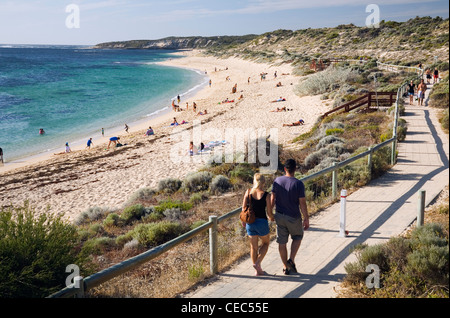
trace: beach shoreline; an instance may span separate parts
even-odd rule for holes
[[[277,143],[285,145],[297,136],[310,130],[319,116],[330,109],[326,101],[320,100],[320,96],[298,97],[293,90],[300,78],[292,74],[292,66],[287,64],[273,65],[258,63],[235,58],[220,59],[203,55],[201,51],[192,50],[174,53],[184,57],[166,60],[157,64],[175,67],[180,67],[205,72],[212,83],[201,87],[191,95],[183,97],[180,103],[182,111],[176,112],[171,109],[155,117],[130,126],[129,134],[123,130],[117,133],[125,147],[105,149],[109,140],[106,136],[104,141],[95,141],[93,149],[85,149],[85,144],[72,148],[73,152],[68,154],[35,158],[26,162],[0,167],[2,190],[0,190],[0,206],[21,205],[26,199],[39,211],[44,211],[49,204],[52,211],[64,213],[70,220],[74,220],[80,213],[91,207],[98,206],[116,209],[123,207],[130,195],[141,188],[148,187],[155,188],[160,180],[171,177],[181,179],[189,173],[197,170],[206,163],[201,160],[174,160],[170,153],[181,144],[179,137],[183,135],[206,143],[214,138],[210,136],[196,137],[194,124],[200,125],[204,132],[213,130],[223,137],[226,129],[262,129],[268,132],[272,129],[277,129]],[[305,125],[284,128],[283,124],[297,121],[304,119]],[[184,120],[188,124],[175,127],[170,126],[174,116],[180,124]],[[149,125],[155,130],[155,136],[145,136],[145,132]],[[286,107],[289,111],[275,112],[280,107]],[[273,102],[281,97],[285,98],[284,103]],[[198,105],[195,113],[192,108],[194,101]],[[228,98],[235,101],[230,103],[221,103]],[[266,73],[266,78],[261,80],[260,73]],[[197,115],[207,109],[208,115]],[[282,86],[276,87],[280,81]],[[235,84],[238,88],[233,92]]]
[[[64,145],[61,145],[57,148],[53,148],[13,159],[7,161],[2,164],[0,162],[0,174],[6,172],[12,171],[19,168],[25,168],[48,160],[54,158],[54,154],[64,150]],[[169,101],[167,101],[167,106],[163,106],[159,109],[138,119],[135,119],[127,123],[130,133],[136,133],[140,131],[145,130],[150,126],[160,125],[162,121],[166,121],[170,116],[171,110]],[[110,137],[116,136],[124,133],[124,125],[119,126],[113,126],[106,129],[107,132],[103,138],[100,130],[97,132],[68,142],[70,147],[73,152],[82,151],[86,149],[87,140],[92,137],[94,146],[99,146],[103,147],[107,145]],[[180,94],[182,96],[192,97],[207,85],[207,80],[203,80],[201,83],[187,89],[187,91]],[[199,73],[200,73],[200,70],[188,69]],[[152,64],[159,64],[159,62],[152,62]],[[177,54],[183,52],[177,52]]]

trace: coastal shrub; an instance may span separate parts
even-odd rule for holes
[[[94,206],[81,213],[74,222],[77,226],[102,219],[103,218],[109,213],[110,213],[110,209],[102,207]]]
[[[230,173],[230,177],[241,179],[242,181],[249,182],[253,182],[254,171],[252,170],[251,166],[247,163],[239,163]]]
[[[191,205],[196,205],[201,203],[207,200],[208,198],[208,194],[206,193],[195,193],[191,195],[189,199],[189,203],[193,204]]]
[[[182,189],[186,192],[190,193],[194,192],[198,192],[208,190],[210,182],[211,181],[213,176],[210,172],[206,171],[202,171],[198,172],[194,172],[187,175],[183,181],[182,185]]]
[[[327,136],[332,135],[338,135],[344,133],[344,129],[340,128],[331,128],[326,130],[326,134]]]
[[[216,175],[212,180],[210,186],[210,191],[215,194],[222,193],[224,193],[228,191],[232,188],[232,184],[228,178],[222,175]]]
[[[106,227],[119,226],[122,224],[122,220],[120,216],[116,213],[111,213],[104,219],[103,224]]]
[[[448,108],[444,110],[440,116],[439,120],[444,131],[445,130],[448,134],[449,128],[449,108]]]
[[[171,209],[167,209],[164,211],[164,215],[168,221],[177,221],[181,219],[183,210],[179,208],[169,208]]]
[[[441,108],[448,108],[449,106],[449,76],[446,77],[439,82],[440,83],[434,84],[432,91],[431,91],[429,96],[430,102],[430,106]]]
[[[128,200],[125,205],[129,205],[139,201],[150,201],[155,193],[156,192],[154,189],[146,187],[147,188],[142,188],[138,190],[130,196]]]
[[[142,204],[137,204],[125,208],[122,213],[120,217],[126,225],[134,221],[139,219],[143,216],[144,212],[144,208]]]
[[[97,237],[84,242],[82,249],[82,253],[87,256],[90,255],[101,255],[108,251],[109,250],[116,247],[116,242],[114,238],[106,237]]]
[[[147,247],[156,246],[168,241],[182,234],[183,230],[182,226],[178,222],[163,221],[158,223],[139,224],[131,231],[130,236],[135,239],[141,244]]]
[[[425,296],[448,297],[449,269],[449,254],[448,235],[441,224],[430,223],[423,226],[414,228],[409,235],[402,237],[392,237],[387,243],[374,245],[360,245],[355,248],[356,261],[345,265],[347,274],[343,282],[349,283],[357,290],[370,297],[421,297]],[[381,288],[377,289],[369,289],[365,287],[364,281],[369,273],[365,272],[365,267],[370,264],[375,264],[379,266],[382,275]]]
[[[316,150],[318,150],[327,146],[333,143],[337,143],[342,144],[344,143],[344,140],[338,137],[331,135],[327,135],[329,136],[326,136],[319,141],[316,147]]]
[[[64,219],[62,215],[58,215],[48,211],[38,214],[26,201],[23,206],[15,207],[1,208],[0,213],[0,298],[42,298],[65,287],[65,282],[67,277],[66,268],[68,264],[78,264],[82,276],[88,276],[93,269],[88,259],[79,252],[80,237],[75,226]]]
[[[157,192],[173,193],[179,190],[182,184],[182,181],[178,179],[172,178],[168,178],[160,181],[159,181],[157,190],[159,191]]]
[[[302,96],[324,94],[331,91],[336,89],[342,85],[346,83],[354,81],[357,77],[357,72],[352,70],[351,68],[327,68],[326,70],[312,75],[305,80],[300,83],[296,88],[297,93]]]
[[[159,205],[154,207],[154,212],[159,213],[165,213],[166,210],[171,209],[179,209],[185,211],[192,209],[193,205],[192,203],[186,202],[168,200],[164,200],[164,201],[159,202]]]

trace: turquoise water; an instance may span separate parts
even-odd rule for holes
[[[65,143],[84,142],[87,137],[99,136],[101,128],[105,128],[105,135],[120,128],[122,134],[124,125],[153,116],[159,112],[169,109],[173,98],[179,94],[186,95],[194,89],[206,84],[206,77],[197,71],[155,65],[156,62],[176,57],[169,55],[170,51],[130,50],[98,50],[74,47],[9,47],[0,45],[0,146],[3,150],[6,162],[52,150],[63,151]],[[42,135],[38,134],[41,127],[46,132]]]

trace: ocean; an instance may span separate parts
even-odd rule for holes
[[[97,138],[101,137],[101,129],[105,128],[105,136],[109,136],[113,133],[124,133],[124,126],[145,119],[149,119],[171,109],[171,101],[178,95],[186,97],[207,84],[206,75],[199,71],[163,66],[154,63],[178,56],[170,55],[174,51],[136,50],[103,50],[69,46],[13,46],[0,44],[0,146],[3,150],[5,163],[50,151],[62,152],[67,141],[69,145],[85,143],[89,137]],[[40,129],[44,130],[45,134],[39,134]]]

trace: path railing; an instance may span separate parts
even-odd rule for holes
[[[210,216],[209,221],[198,227],[174,239],[131,258],[103,270],[85,278],[79,276],[74,278],[74,282],[65,288],[47,297],[50,298],[57,298],[84,297],[85,293],[90,290],[120,275],[130,271],[168,251],[178,245],[189,240],[209,229],[210,271],[212,275],[218,273],[218,249],[217,240],[218,224],[223,221],[236,216],[241,212],[241,206],[219,217],[215,216]],[[381,143],[370,148],[366,151],[339,163],[336,163],[329,167],[320,171],[303,177],[299,180],[305,182],[326,174],[332,173],[332,197],[336,198],[337,192],[338,169],[342,168],[357,160],[367,156],[369,172],[371,171],[372,156],[375,151],[392,143],[391,160],[392,165],[395,164],[395,157],[397,137],[397,130],[399,110],[399,102],[406,90],[406,83],[398,89],[395,107],[393,137]],[[423,71],[418,73],[419,77],[423,76]]]

